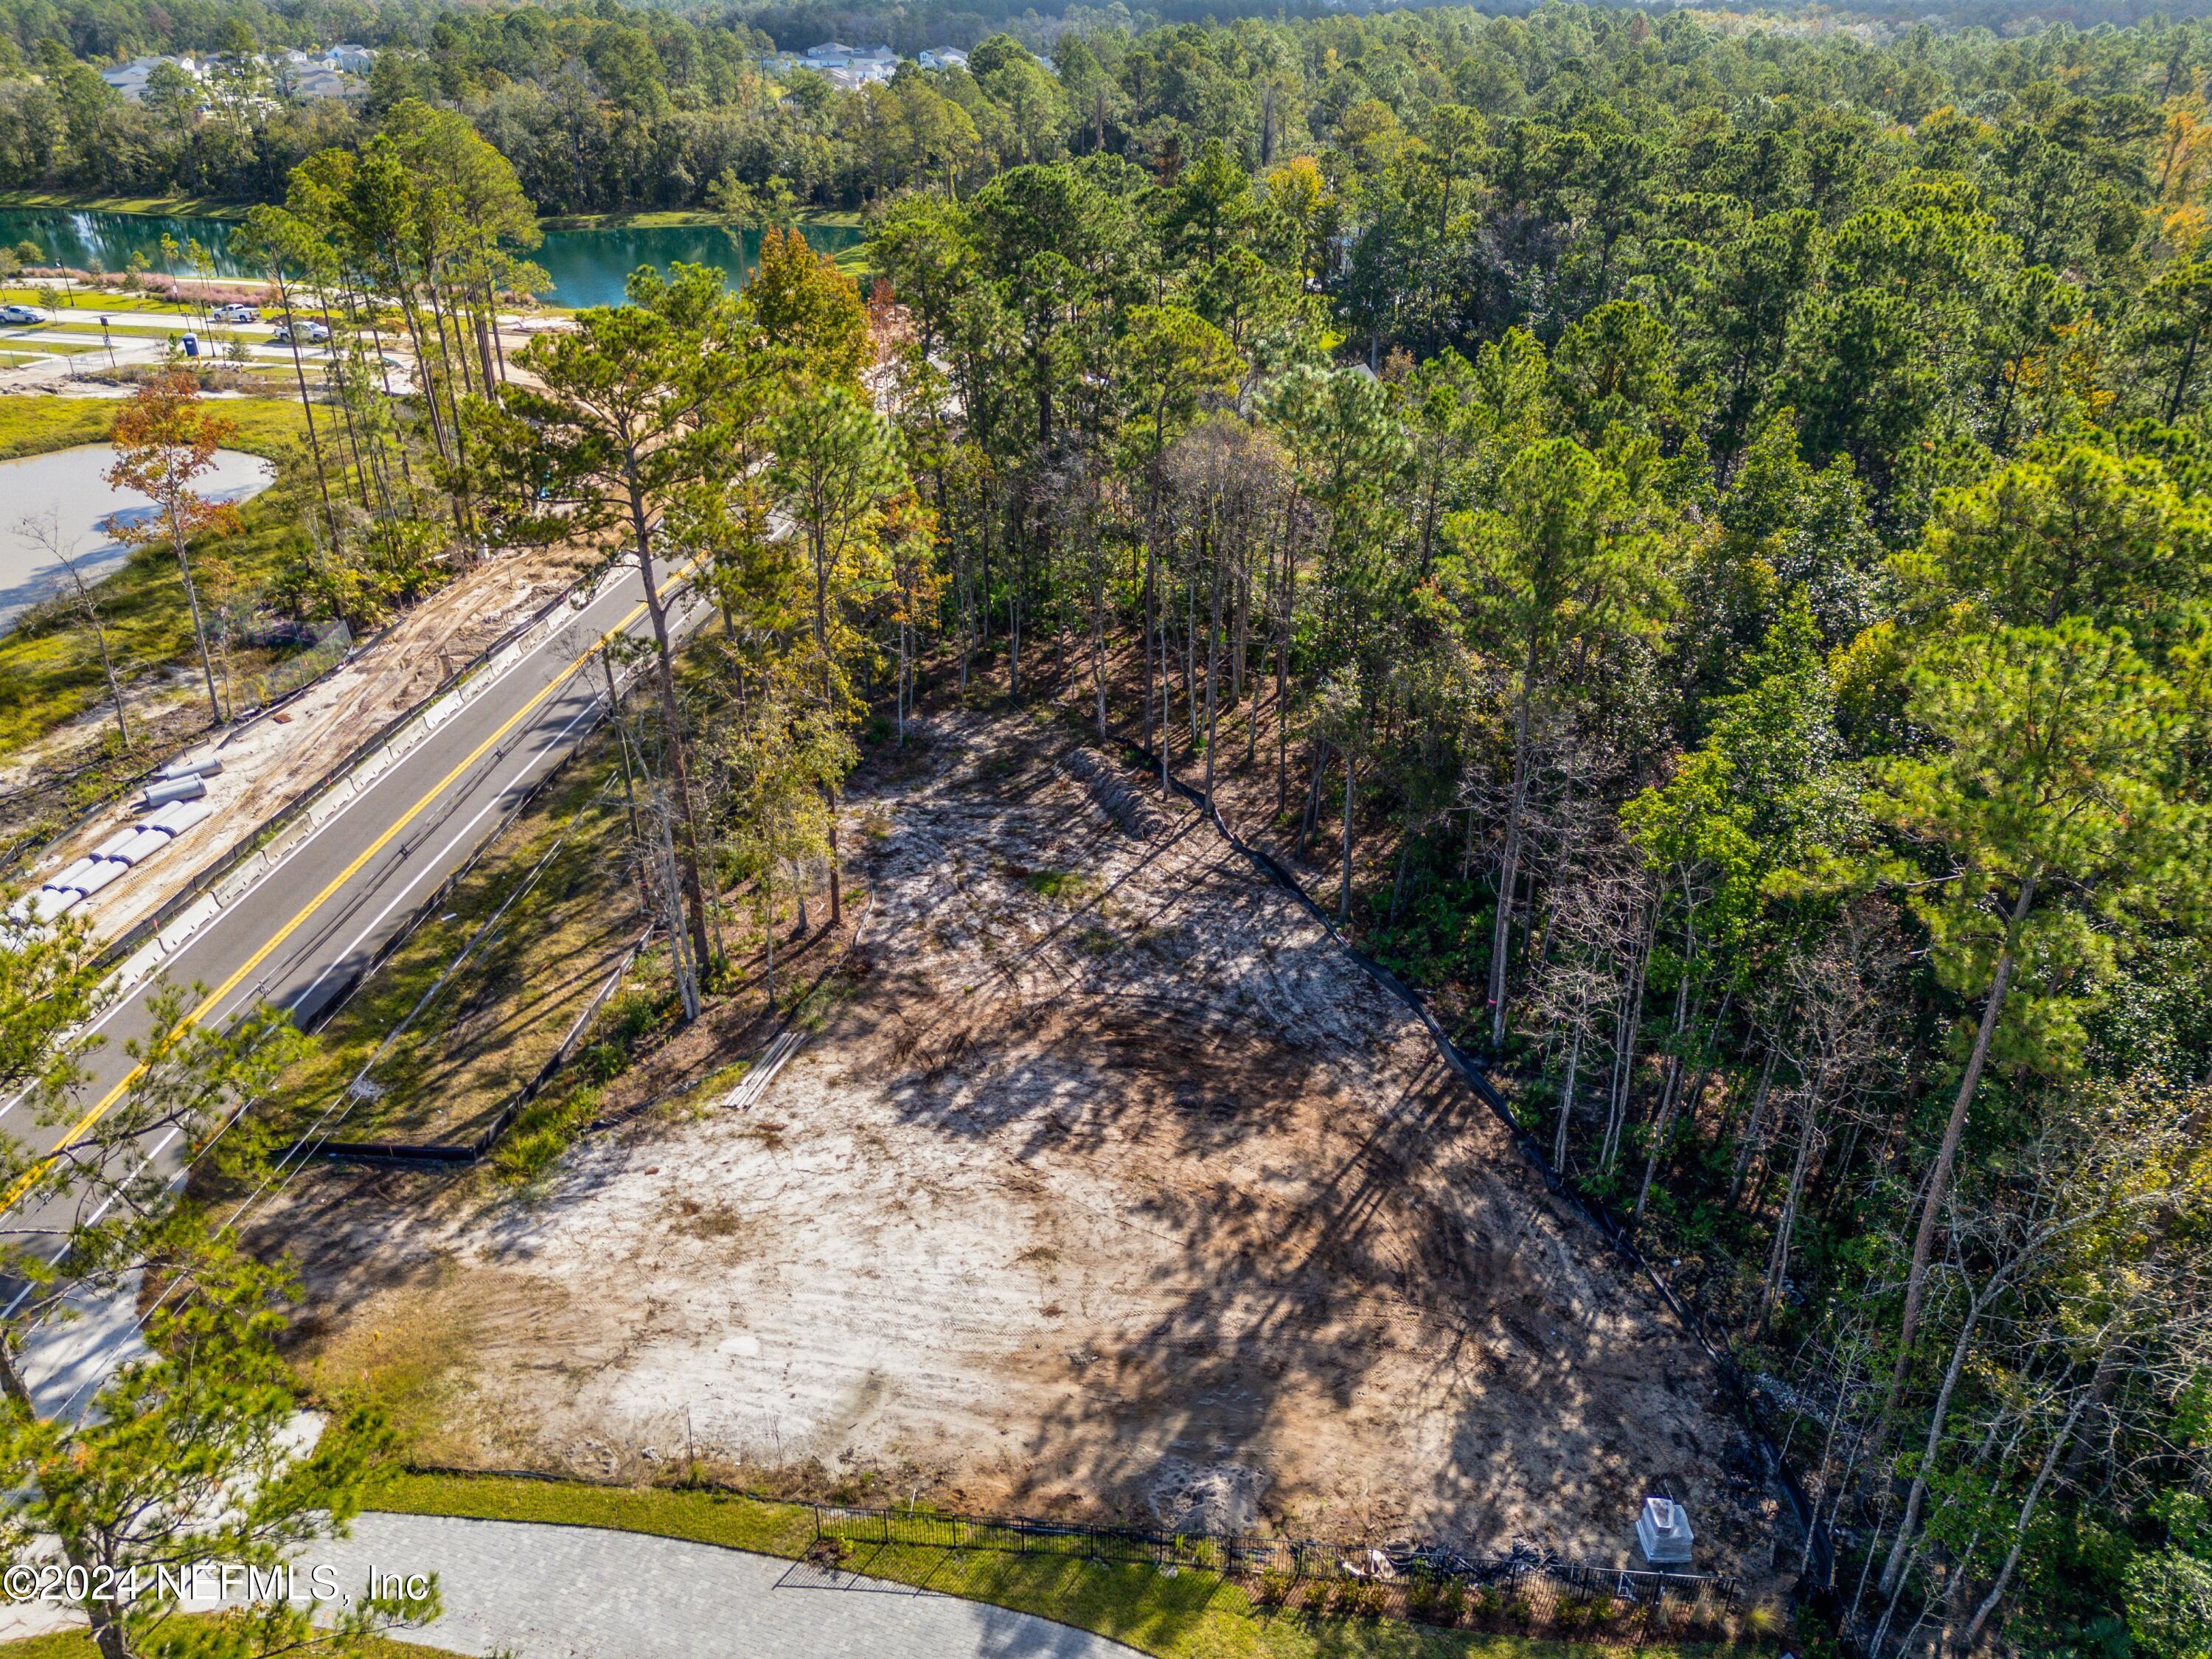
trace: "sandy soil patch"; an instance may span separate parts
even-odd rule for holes
[[[760,1472],[817,1465],[820,1482],[919,1490],[963,1507],[1127,1516],[1191,1527],[1449,1537],[1497,1548],[1522,1539],[1585,1559],[1626,1562],[1636,1504],[1662,1485],[1690,1504],[1707,1563],[1766,1577],[1783,1540],[1778,1498],[1698,1352],[1527,1172],[1494,1121],[1445,1073],[1417,1025],[1179,805],[1149,842],[1120,830],[1062,765],[1063,736],[1018,719],[944,719],[904,775],[856,779],[852,811],[872,904],[842,1002],[758,1106],[742,1115],[705,1103],[582,1147],[538,1190],[514,1198],[382,1177],[331,1177],[297,1200],[283,1231],[306,1261],[318,1314],[312,1353],[340,1376],[380,1331],[448,1332],[436,1382],[435,1455],[477,1464],[635,1474],[692,1452]]]

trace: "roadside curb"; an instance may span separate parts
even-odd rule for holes
[[[100,959],[115,966],[106,989],[119,997],[146,978],[202,928],[277,868],[343,809],[532,651],[542,646],[623,580],[628,566],[618,562],[588,584],[563,590],[331,766],[313,785],[208,864],[185,886],[149,916],[108,944]]]

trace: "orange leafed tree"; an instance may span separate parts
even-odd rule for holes
[[[861,371],[870,357],[868,313],[855,281],[840,270],[830,258],[816,253],[796,228],[781,233],[772,227],[763,231],[757,270],[741,297],[773,343],[789,350],[810,378],[860,386]]]
[[[119,540],[134,546],[168,539],[179,561],[213,720],[219,724],[224,718],[188,550],[191,537],[237,527],[236,509],[209,499],[195,488],[196,482],[216,467],[216,453],[235,424],[207,406],[191,373],[175,369],[142,386],[118,413],[112,438],[118,456],[103,476],[112,487],[137,491],[155,503],[155,515],[133,523],[111,519],[110,526]]]

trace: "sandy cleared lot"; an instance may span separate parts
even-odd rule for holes
[[[917,757],[856,779],[852,811],[871,905],[842,1002],[762,1103],[743,1114],[704,1101],[580,1147],[539,1191],[498,1195],[479,1182],[336,1176],[301,1196],[283,1224],[319,1309],[307,1356],[331,1383],[400,1366],[434,1409],[416,1455],[473,1464],[636,1475],[691,1453],[787,1483],[923,1493],[956,1505],[1334,1534],[1446,1536],[1493,1548],[1524,1540],[1587,1560],[1627,1562],[1636,1504],[1662,1485],[1690,1504],[1705,1564],[1765,1577],[1796,1559],[1776,1495],[1697,1350],[1546,1196],[1486,1112],[1445,1074],[1416,1024],[1350,965],[1288,899],[1262,885],[1184,808],[1148,842],[1120,830],[1060,763],[1065,732],[1021,719],[943,718]]]

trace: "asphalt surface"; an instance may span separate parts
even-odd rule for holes
[[[703,1544],[586,1527],[457,1519],[369,1511],[354,1519],[349,1537],[315,1540],[292,1556],[298,1597],[322,1596],[325,1620],[377,1577],[437,1574],[442,1615],[425,1626],[396,1632],[398,1638],[463,1655],[511,1654],[518,1659],[1139,1659],[1138,1650],[1042,1618],[877,1578]],[[83,1627],[83,1619],[55,1602],[0,1603],[0,1641]],[[185,1601],[188,1612],[220,1606],[211,1582],[208,1598]],[[871,1551],[861,1547],[853,1565],[864,1570]]]
[[[607,685],[596,645],[617,627],[641,638],[650,632],[634,568],[517,662],[351,799],[235,902],[205,924],[94,1024],[100,1039],[67,1114],[41,1123],[19,1099],[0,1105],[0,1130],[42,1152],[77,1136],[115,1103],[134,1068],[125,1045],[150,1034],[149,1000],[162,981],[197,988],[187,1005],[199,1022],[217,1029],[262,1000],[292,1011],[303,1024],[343,992],[453,871],[494,833],[526,793],[604,715]],[[2,1222],[13,1231],[36,1231],[42,1217],[12,1212]],[[659,571],[676,629],[683,608],[664,567]],[[150,1157],[173,1159],[167,1142],[148,1148]],[[249,826],[223,824],[225,845]]]

